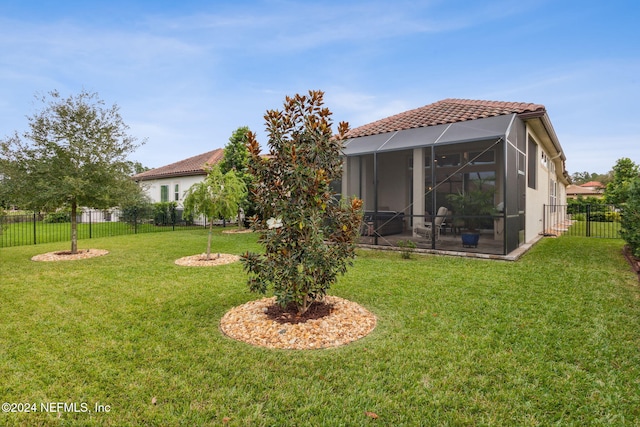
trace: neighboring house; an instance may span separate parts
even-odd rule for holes
[[[375,236],[362,241],[383,245],[396,245],[400,239],[413,240],[419,248],[476,252],[504,255],[538,239],[543,230],[544,205],[566,204],[566,190],[569,180],[565,167],[566,159],[544,106],[538,104],[456,99],[446,99],[429,105],[392,116],[351,130],[345,143],[342,194],[346,196],[356,195],[363,199],[366,217],[380,219],[365,226],[362,234]],[[482,189],[493,193],[493,214],[483,218],[482,235],[477,248],[465,248],[455,235],[460,231],[461,214],[455,212],[447,194],[471,193],[481,185]],[[435,237],[425,239],[414,232],[422,227],[437,224],[432,215],[442,207],[447,208],[448,214],[440,234],[432,233]]]
[[[595,181],[591,181],[586,183],[579,186],[575,185],[569,185],[566,190],[568,198],[572,198],[576,199],[580,196],[585,198],[588,197],[592,197],[600,199],[604,197],[604,193],[605,187],[602,183]]]
[[[153,203],[162,202],[176,202],[179,207],[183,206],[185,192],[194,184],[203,181],[207,174],[207,168],[216,164],[222,160],[224,153],[224,149],[221,148],[164,166],[146,171],[135,175],[132,178],[141,185]]]

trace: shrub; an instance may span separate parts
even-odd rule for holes
[[[71,222],[71,218],[70,213],[69,211],[59,211],[55,212],[46,214],[43,220],[44,223],[66,223]]]
[[[406,259],[411,259],[412,254],[415,249],[416,249],[416,245],[413,241],[409,240],[404,241],[400,240],[397,244],[401,249],[401,258]]]
[[[154,225],[172,225],[175,221],[175,211],[177,204],[174,202],[161,202],[153,204],[154,214]]]
[[[636,258],[640,258],[640,178],[637,178],[630,184],[627,196],[626,203],[623,204],[621,218],[621,236],[629,246],[633,254]]]
[[[308,96],[287,97],[283,111],[269,110],[265,116],[269,136],[270,154],[268,159],[263,156],[253,133],[247,134],[250,157],[249,168],[255,179],[250,188],[259,214],[252,227],[261,234],[259,240],[265,247],[265,254],[247,253],[243,258],[244,267],[249,273],[249,289],[254,292],[265,293],[268,287],[273,287],[278,304],[285,308],[292,303],[301,316],[314,301],[323,298],[329,288],[337,279],[338,273],[345,273],[353,258],[362,219],[362,201],[356,198],[340,203],[330,184],[340,179],[342,171],[341,148],[349,124],[339,123],[339,136],[333,137],[331,129],[330,111],[323,107],[323,92],[311,91]]]

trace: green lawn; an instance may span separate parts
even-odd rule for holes
[[[102,426],[293,425],[299,426],[424,425],[480,425],[529,426],[640,425],[640,286],[621,255],[622,241],[565,237],[543,240],[517,263],[431,256],[414,256],[414,260],[401,260],[399,253],[360,251],[353,267],[330,292],[357,302],[378,316],[378,327],[367,337],[341,348],[307,351],[289,351],[258,348],[223,337],[218,328],[219,320],[228,309],[260,296],[249,293],[240,263],[212,268],[177,267],[173,260],[205,251],[206,230],[124,236],[80,241],[80,248],[109,249],[108,256],[79,261],[40,263],[29,261],[32,255],[67,248],[63,243],[0,249],[0,320],[0,394],[2,402],[35,403],[38,413],[0,413],[0,425]],[[213,250],[239,254],[248,249],[258,250],[254,235],[223,235],[216,231]],[[90,412],[43,413],[40,405],[59,402],[86,404]],[[94,413],[95,404],[109,405],[110,412]]]

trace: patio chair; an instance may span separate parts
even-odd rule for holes
[[[432,232],[435,231],[435,241],[439,240],[441,229],[445,220],[448,210],[446,207],[442,206],[438,209],[434,223],[434,224],[430,222],[425,224],[422,226],[416,226],[414,229],[414,233],[419,236],[423,237],[428,240],[431,240]],[[432,230],[432,225],[434,226]]]

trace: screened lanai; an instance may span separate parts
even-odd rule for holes
[[[524,243],[526,176],[526,135],[524,122],[513,113],[451,123],[431,125],[356,137],[345,141],[342,192],[345,196],[358,196],[364,200],[365,217],[360,242],[364,244],[395,246],[411,241],[419,248],[425,249],[506,255]],[[470,231],[481,235],[476,245],[463,243],[461,235]]]

